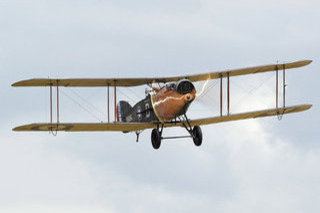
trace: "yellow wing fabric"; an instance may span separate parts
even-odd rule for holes
[[[33,123],[35,124],[30,124],[14,128],[13,131],[72,131],[76,132],[89,131],[122,131],[127,132],[134,131],[138,131],[150,128],[156,127],[157,126],[151,123],[57,123]]]
[[[58,123],[60,124],[52,123],[54,124],[46,123],[35,123],[14,128],[13,131],[76,131],[122,131],[127,132],[134,131],[138,131],[157,127],[157,124],[151,123]],[[205,125],[223,122],[263,117],[278,115],[297,112],[308,110],[313,105],[299,105],[278,109],[270,109],[251,112],[242,113],[226,116],[221,116],[201,119],[191,120],[190,122],[192,126],[199,125]],[[180,121],[176,123],[165,123],[165,127],[171,127],[178,126],[183,127],[183,125]]]
[[[292,113],[294,113],[304,111],[309,109],[313,106],[311,105],[299,105],[295,106],[292,106],[284,108],[263,110],[251,112],[241,113],[228,116],[223,116],[201,119],[192,120],[191,123],[192,126],[199,125],[206,125],[216,123],[231,121],[241,120],[255,118],[266,117],[285,114]]]
[[[193,82],[197,81],[201,81],[211,79],[216,79],[221,77],[226,77],[228,72],[230,77],[234,76],[250,74],[266,72],[271,71],[280,70],[284,68],[287,69],[296,68],[308,65],[313,61],[310,60],[303,60],[290,63],[282,64],[274,64],[254,67],[221,71],[217,72],[212,72],[203,74],[191,75],[178,76],[174,77],[154,78],[105,78],[95,79],[91,78],[79,79],[72,78],[68,79],[32,79],[20,81],[11,85],[17,87],[40,86],[58,86],[56,85],[67,87],[94,87],[117,86],[127,87],[132,86],[136,86],[153,83],[162,82],[172,82],[181,80],[186,78]]]

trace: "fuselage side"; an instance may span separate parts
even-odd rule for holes
[[[175,83],[167,84],[160,88],[153,88],[152,92],[146,96],[146,98],[140,101],[132,107],[126,102],[122,100],[119,104],[120,113],[118,112],[121,116],[121,122],[168,122],[185,113],[193,100],[194,100],[196,96],[196,92],[195,88],[191,82],[185,79]]]
[[[166,121],[170,121],[180,115],[185,113],[187,110],[191,102],[194,100],[195,96],[195,90],[191,91],[191,92],[186,94],[182,94],[178,92],[173,88],[169,86],[164,86],[166,87],[161,88],[158,92],[153,95],[151,95],[151,100],[153,108],[154,111],[158,119],[162,122]]]

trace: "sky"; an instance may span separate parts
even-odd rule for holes
[[[210,0],[192,1],[173,0],[169,1],[150,1],[54,0],[0,0],[0,93],[1,97],[0,148],[0,212],[201,212],[320,212],[320,187],[319,98],[318,91],[320,44],[320,2],[315,0],[297,1]],[[287,72],[287,105],[302,104],[314,104],[309,111],[284,116],[280,122],[276,117],[233,122],[202,127],[204,139],[201,147],[195,147],[190,139],[164,141],[159,150],[153,150],[150,140],[151,130],[146,130],[141,134],[139,143],[135,142],[135,133],[124,134],[113,132],[83,133],[60,133],[55,137],[45,132],[12,132],[13,127],[28,123],[49,121],[49,88],[12,88],[11,84],[22,79],[39,78],[99,77],[103,78],[124,77],[155,77],[191,74],[275,63],[288,62],[306,59],[314,60],[311,65]],[[61,88],[61,122],[73,121],[106,122],[106,88],[100,88]],[[274,107],[274,72],[231,79],[231,113]],[[190,118],[218,115],[218,82],[211,82],[212,87],[205,96],[190,107]],[[132,104],[144,96],[145,87],[135,87],[130,89],[118,88],[119,99],[127,100]],[[186,134],[182,128],[164,129],[167,135]]]

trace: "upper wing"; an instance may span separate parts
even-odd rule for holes
[[[283,68],[287,69],[296,68],[308,65],[313,61],[310,60],[303,60],[290,63],[280,64],[274,64],[254,67],[238,69],[229,70],[195,75],[188,75],[172,77],[156,78],[117,78],[95,79],[32,79],[20,81],[11,85],[15,87],[26,86],[57,86],[57,83],[59,86],[72,87],[90,87],[113,86],[123,86],[125,87],[130,86],[136,86],[153,83],[164,82],[169,82],[178,81],[182,79],[188,79],[193,82],[197,81],[201,81],[211,79],[216,79],[222,77],[226,77],[229,72],[229,76],[234,76],[250,74],[259,73],[283,69]]]
[[[122,131],[126,132],[133,131],[138,131],[151,128],[156,128],[158,124],[150,123],[62,123],[56,124],[58,123],[35,123],[14,128],[13,131],[77,131]],[[190,123],[192,126],[201,125],[206,125],[216,123],[246,119],[264,117],[284,114],[298,112],[308,110],[313,105],[299,105],[278,109],[270,109],[251,112],[242,113],[226,116],[221,116],[201,119],[191,120]],[[171,127],[178,126],[183,127],[183,125],[180,121],[176,123],[165,123],[165,127]]]

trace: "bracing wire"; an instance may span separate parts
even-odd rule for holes
[[[207,95],[210,95],[209,91],[217,85],[217,82],[214,81],[208,84],[210,85],[206,87],[208,88],[205,88],[204,92],[203,92],[198,96],[197,97],[197,101],[204,103],[210,102],[210,105],[214,105],[217,103],[213,100],[215,99],[210,97],[205,100],[205,101],[200,98],[202,98]],[[208,105],[206,104],[205,104],[206,106]]]
[[[137,94],[132,88],[128,87],[126,88],[133,94],[134,94],[137,99],[138,99],[142,98],[138,95]]]
[[[84,98],[77,92],[76,91],[71,89],[72,88],[67,88],[82,101],[84,102],[91,107],[97,112],[98,112],[102,115],[105,116],[105,113],[101,111],[101,110]],[[91,112],[82,105],[77,101],[68,95],[66,93],[62,92],[63,94],[79,106],[84,110],[94,117],[96,119],[102,122],[102,120],[97,116]],[[131,97],[120,90],[117,90],[120,94],[124,96],[134,103],[137,101],[135,100]],[[132,93],[137,97],[136,93],[131,90]]]
[[[102,115],[105,116],[105,113],[103,112],[98,108],[87,100],[82,97],[75,91],[70,88],[67,88],[72,92],[80,99],[84,102],[89,105]]]
[[[70,96],[64,92],[62,90],[61,93],[72,101],[76,104],[82,109],[88,113],[93,117],[99,121],[99,122],[103,122],[100,118],[91,112],[87,109],[83,107],[83,106]]]
[[[206,95],[210,90],[211,89],[217,85],[217,82],[215,82],[211,83],[208,87],[209,88],[205,88],[207,89],[198,97],[200,98]]]
[[[251,94],[255,91],[259,90],[259,89],[273,77],[271,74],[269,77],[268,77],[258,85],[250,90],[245,94],[240,97],[238,101],[234,104],[236,106],[245,99]]]
[[[134,104],[135,100],[127,95],[119,89],[118,91],[117,89],[118,92],[127,98],[131,100],[129,101],[132,101]]]
[[[214,97],[212,97],[212,88],[213,88],[217,85],[218,81],[210,80],[200,83],[202,82],[200,82],[196,85],[197,91],[196,101],[201,104],[202,107],[196,105],[197,107],[193,109],[198,109],[203,110],[202,106],[203,107],[204,107],[210,110],[210,111],[214,109],[217,105],[217,104]]]

